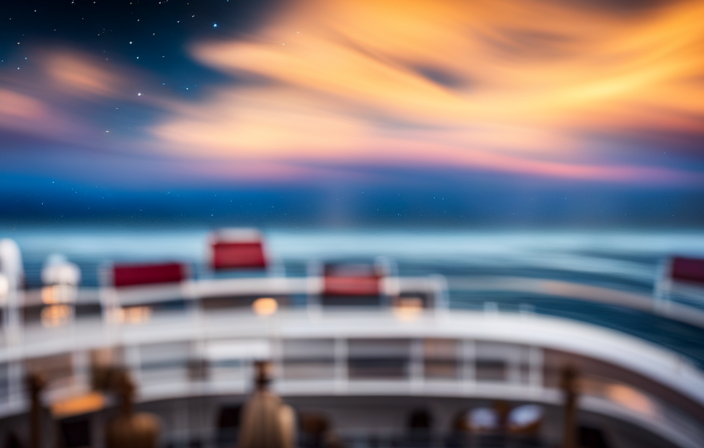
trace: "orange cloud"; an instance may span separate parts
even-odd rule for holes
[[[191,54],[202,63],[231,74],[252,73],[272,80],[277,87],[217,87],[203,103],[177,105],[172,116],[152,129],[167,151],[218,158],[337,162],[378,161],[399,164],[435,164],[583,179],[633,181],[640,179],[675,180],[683,174],[658,168],[611,165],[608,160],[599,160],[584,134],[591,132],[629,133],[639,129],[685,130],[700,133],[704,115],[704,82],[691,82],[704,76],[704,3],[687,1],[634,17],[621,17],[552,2],[499,0],[467,2],[456,0],[310,0],[292,3],[273,22],[251,38],[196,44]]]
[[[125,83],[124,78],[117,73],[101,67],[74,53],[60,52],[47,55],[45,67],[50,77],[63,89],[71,89],[75,92],[92,95],[108,97],[116,96]]]

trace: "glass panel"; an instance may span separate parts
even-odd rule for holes
[[[357,339],[348,341],[348,373],[350,379],[403,379],[408,377],[410,354],[410,340],[404,339]]]
[[[476,377],[477,381],[507,381],[508,377],[508,370],[506,362],[504,360],[496,359],[476,359]]]
[[[212,361],[209,366],[209,377],[211,381],[218,382],[226,382],[242,380],[251,381],[251,376],[249,372],[251,369],[251,362],[246,360],[232,359],[230,360],[220,360]]]
[[[188,373],[187,369],[190,352],[190,344],[186,342],[180,342],[178,343],[152,344],[140,347],[141,378],[145,383],[155,383],[164,382],[164,383],[185,381],[188,377]]]
[[[75,305],[75,317],[78,319],[87,318],[85,319],[94,318],[102,318],[102,307],[98,302],[93,304],[79,304]]]
[[[9,394],[9,378],[8,365],[3,363],[4,364],[0,364],[0,401],[7,401]]]
[[[522,384],[529,384],[530,380],[530,347],[526,346],[520,346],[521,353],[520,353],[519,376],[519,382]]]
[[[335,341],[331,339],[295,339],[283,341],[282,347],[283,351],[283,376],[289,379],[305,379],[334,378],[334,361]]]
[[[518,367],[521,361],[521,347],[516,345],[491,342],[477,341],[476,346],[475,374],[477,381],[503,381],[519,382],[519,374]]]
[[[457,379],[459,374],[458,349],[459,344],[457,340],[451,339],[426,339],[424,342],[424,374],[427,379]]]
[[[189,358],[190,350],[190,342],[177,342],[175,343],[169,343],[144,345],[140,347],[140,360],[141,364],[144,369],[155,368],[162,366],[169,366],[178,365],[185,366],[186,362]]]

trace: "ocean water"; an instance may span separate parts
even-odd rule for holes
[[[588,232],[566,231],[536,231],[526,232],[396,231],[270,230],[265,233],[269,253],[276,260],[286,265],[289,275],[302,275],[298,266],[310,260],[351,259],[372,259],[380,255],[395,260],[401,275],[436,273],[447,275],[519,275],[577,280],[611,285],[628,289],[650,290],[662,259],[673,254],[704,257],[704,231],[658,232],[600,231]],[[146,261],[177,260],[201,265],[206,255],[208,229],[169,229],[147,228],[136,229],[82,228],[35,228],[0,233],[0,238],[13,238],[21,248],[29,283],[38,284],[41,265],[51,253],[61,253],[81,266],[85,286],[97,286],[96,270],[101,264],[113,261]]]
[[[382,255],[393,261],[400,275],[442,274],[448,281],[451,308],[483,308],[489,303],[500,310],[513,311],[527,307],[535,312],[579,320],[625,332],[674,350],[704,368],[704,329],[632,309],[528,291],[470,288],[461,287],[474,279],[528,278],[553,280],[607,288],[651,297],[664,259],[673,255],[704,257],[704,231],[481,231],[297,230],[273,229],[264,232],[270,256],[284,267],[288,276],[304,276],[309,261],[342,260],[370,260]],[[99,268],[112,261],[180,261],[194,264],[196,274],[205,260],[208,229],[114,228],[36,228],[0,233],[0,238],[13,238],[22,250],[28,286],[39,287],[41,266],[48,255],[59,252],[81,267],[84,286],[97,286]]]

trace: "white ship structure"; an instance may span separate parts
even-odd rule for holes
[[[627,334],[588,323],[536,314],[526,307],[509,313],[488,305],[479,310],[450,309],[446,282],[442,276],[399,277],[391,260],[380,258],[367,263],[311,261],[306,276],[291,277],[269,256],[263,236],[254,230],[231,230],[212,233],[207,244],[209,267],[198,273],[185,263],[115,264],[102,268],[100,288],[81,288],[79,267],[59,256],[49,258],[42,273],[42,289],[23,289],[21,252],[11,240],[0,241],[2,320],[0,359],[0,441],[26,434],[28,406],[25,380],[28,374],[40,374],[47,380],[42,397],[49,440],[62,440],[65,447],[105,446],[101,435],[115,398],[97,385],[101,374],[117,366],[128,370],[136,385],[138,406],[160,417],[163,447],[235,446],[239,407],[251,390],[254,361],[271,361],[274,391],[297,411],[300,446],[478,446],[562,446],[564,391],[559,379],[566,367],[579,374],[579,443],[584,447],[672,447],[695,448],[704,446],[704,372],[682,355]],[[561,294],[659,314],[678,324],[704,326],[701,311],[668,300],[669,293],[697,294],[697,259],[676,269],[668,264],[654,301],[620,291],[556,282]],[[505,279],[501,288],[518,291],[543,286],[530,279]]]

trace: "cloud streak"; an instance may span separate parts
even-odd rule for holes
[[[645,130],[702,134],[704,119],[704,89],[693,80],[704,75],[704,4],[687,1],[629,18],[600,11],[537,1],[394,1],[310,0],[289,4],[272,23],[248,39],[202,42],[192,46],[191,55],[203,64],[232,75],[253,74],[273,81],[267,88],[238,85],[216,87],[202,103],[178,105],[167,119],[150,129],[166,152],[197,157],[347,163],[366,162],[443,165],[553,177],[634,182],[696,182],[700,175],[664,167],[643,166],[636,160],[618,164],[596,156],[599,141],[584,136],[593,133],[627,136]]]
[[[192,58],[230,80],[202,88],[202,96],[188,99],[160,87],[155,75],[122,62],[65,48],[38,49],[30,60],[35,70],[8,70],[0,74],[0,132],[56,144],[56,148],[78,147],[125,161],[137,153],[163,163],[177,177],[255,182],[340,179],[346,168],[354,180],[365,177],[354,167],[449,168],[534,176],[540,178],[634,184],[702,185],[704,173],[695,166],[683,170],[681,162],[665,164],[632,149],[646,135],[685,135],[690,141],[704,136],[704,3],[687,0],[642,10],[636,15],[622,14],[573,2],[490,0],[303,0],[286,3],[269,23],[251,35],[191,43],[188,49]],[[107,112],[129,108],[151,116],[126,127]],[[701,161],[701,155],[691,150],[686,157]],[[665,139],[651,144],[668,149]]]

